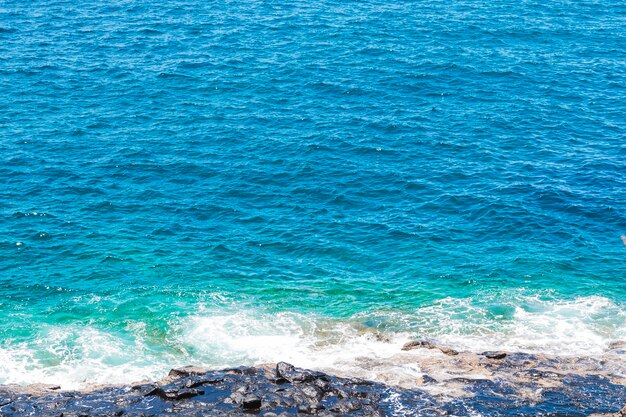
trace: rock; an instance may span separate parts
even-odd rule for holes
[[[245,375],[254,375],[259,371],[255,368],[253,367],[249,367],[243,366],[241,367],[225,369],[226,370],[222,371],[228,374]]]
[[[356,378],[341,378],[309,370],[300,369],[286,363],[275,364],[270,373],[259,368],[237,368],[226,371],[189,372],[187,376],[172,375],[152,384],[98,388],[91,391],[77,392],[42,390],[33,391],[25,386],[0,387],[0,417],[114,416],[243,417],[253,414],[263,417],[291,417],[298,413],[323,417],[380,417],[408,412],[417,415],[447,415],[470,416],[476,408],[486,415],[502,414],[529,417],[541,414],[556,397],[563,415],[586,416],[593,412],[602,413],[602,417],[626,417],[626,407],[616,414],[617,404],[623,405],[626,394],[626,387],[610,380],[605,374],[584,374],[563,373],[562,377],[554,377],[564,364],[562,360],[553,362],[546,356],[540,362],[520,355],[519,365],[513,366],[517,353],[507,354],[505,361],[490,361],[473,354],[472,363],[480,370],[479,374],[456,373],[461,377],[448,378],[436,368],[430,368],[438,381],[425,374],[421,377],[423,389],[404,389]],[[460,358],[449,358],[441,355],[423,360],[449,364],[456,369],[471,354],[465,353]],[[480,379],[486,369],[498,378]]]
[[[152,396],[156,395],[166,400],[175,401],[193,397],[204,394],[204,391],[198,389],[190,388],[181,388],[172,384],[173,385],[162,386],[164,387],[157,387],[145,395],[148,396]]]
[[[609,350],[619,349],[623,349],[626,348],[626,341],[622,340],[617,340],[619,341],[614,341],[609,344],[608,347]]]
[[[337,388],[333,390],[338,399],[344,399],[349,398],[349,393],[346,391],[340,388]]]
[[[249,395],[245,397],[244,396],[242,403],[242,408],[246,410],[249,410],[260,409],[262,405],[262,399],[255,395]]]
[[[403,351],[407,351],[412,350],[418,348],[434,349],[437,346],[430,342],[422,340],[419,340],[415,341],[410,341],[404,344],[402,348]]]
[[[481,354],[489,359],[493,359],[498,360],[504,359],[507,355],[508,354],[504,352],[494,351],[487,351],[489,352],[484,352]]]
[[[230,403],[240,405],[243,403],[244,397],[245,397],[243,393],[239,392],[235,391],[237,392],[233,392],[225,401],[226,403]]]
[[[410,341],[404,344],[402,348],[403,351],[407,351],[420,348],[431,349],[439,349],[443,353],[450,356],[458,355],[460,353],[453,349],[446,347],[439,346],[428,341],[422,340],[415,341]]]
[[[343,401],[339,401],[330,408],[330,411],[341,414],[346,414],[352,411],[356,410],[360,410],[363,406],[358,401],[350,400]]]
[[[168,376],[177,377],[184,377],[201,374],[207,372],[208,369],[189,365],[184,367],[180,368],[171,369]]]
[[[307,385],[300,388],[303,393],[308,397],[316,400],[319,401],[321,400],[324,394],[324,392],[318,387],[314,385]]]
[[[439,350],[445,354],[450,356],[454,356],[459,354],[459,352],[453,349],[445,347],[439,347]]]
[[[331,388],[331,385],[328,380],[322,377],[320,377],[314,381],[314,384],[324,393],[328,392]]]
[[[422,380],[423,384],[437,383],[438,381],[434,378],[433,378],[428,375],[424,374],[422,377]]]
[[[313,402],[303,404],[298,407],[298,411],[299,413],[308,414],[315,414],[320,410],[324,409],[324,406],[320,403],[315,401],[311,401]]]
[[[292,383],[295,382],[306,382],[314,380],[323,375],[322,373],[315,372],[296,368],[292,365],[284,362],[279,362],[276,366],[276,372],[277,378],[280,382],[281,379]]]
[[[0,391],[0,407],[7,405],[13,402],[15,398],[14,394],[10,392],[6,391]]]
[[[390,335],[377,331],[378,332],[373,333],[373,336],[376,341],[387,343],[391,343],[392,339]]]
[[[194,388],[203,385],[210,384],[214,384],[218,383],[223,382],[223,378],[216,377],[198,376],[191,376],[186,382],[185,380],[184,386],[187,388]]]

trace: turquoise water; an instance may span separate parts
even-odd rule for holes
[[[626,338],[626,248],[619,239],[626,230],[626,8],[622,1],[484,2],[266,2],[130,1],[112,2],[17,1],[0,4],[0,383],[61,382],[65,385],[159,377],[173,365],[192,363],[215,367],[284,360],[300,365],[359,372],[359,356],[387,358],[409,337],[431,338],[466,349],[499,348],[579,354],[601,353],[611,341]]]

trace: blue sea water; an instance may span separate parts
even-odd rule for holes
[[[430,338],[471,351],[492,348],[588,355],[603,352],[610,342],[626,338],[626,248],[619,239],[626,229],[626,6],[619,0],[589,1],[311,1],[29,1],[0,1],[0,383],[62,382],[64,386],[159,377],[172,366],[190,363],[215,367],[284,360],[300,365],[359,373],[359,356],[388,358],[407,337]]]

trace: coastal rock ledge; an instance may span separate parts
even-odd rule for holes
[[[602,416],[626,417],[626,407],[619,410],[626,399],[626,387],[600,377],[570,375],[564,377],[562,383],[551,387],[534,385],[532,377],[524,387],[531,395],[525,396],[514,390],[505,381],[480,379],[456,378],[455,384],[462,384],[467,395],[453,396],[434,394],[426,389],[406,389],[354,378],[342,378],[311,370],[300,369],[284,362],[276,364],[211,371],[195,367],[187,367],[171,370],[168,376],[157,382],[125,386],[98,387],[88,391],[63,391],[54,386],[35,385],[26,387],[0,386],[0,416],[85,417],[235,416],[285,417],[298,415],[333,416],[535,416]],[[424,378],[427,384],[434,385],[439,384],[434,378]],[[538,373],[534,379],[542,378]]]

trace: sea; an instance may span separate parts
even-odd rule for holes
[[[172,367],[190,364],[213,368],[286,361],[299,366],[374,378],[362,358],[384,359],[393,356],[408,339],[430,340],[461,351],[500,350],[582,356],[602,355],[611,343],[626,340],[626,246],[619,237],[626,232],[626,4],[621,0],[505,0],[494,2],[471,0],[292,0],[159,1],[149,0],[0,0],[0,384],[54,383],[66,388],[160,378]],[[389,372],[401,372],[390,361]]]

